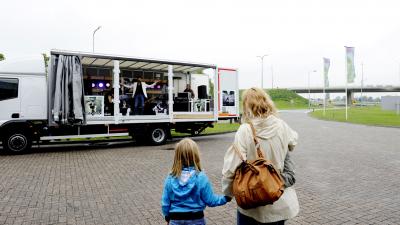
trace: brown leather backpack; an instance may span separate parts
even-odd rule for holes
[[[284,183],[279,171],[274,166],[271,161],[265,159],[265,157],[258,141],[256,137],[256,133],[253,125],[249,123],[251,127],[253,135],[253,139],[255,144],[258,158],[256,160],[250,161],[245,160],[236,145],[232,146],[242,161],[241,165],[236,169],[233,184],[233,188],[232,190],[238,205],[244,209],[249,209],[270,204],[278,200],[283,193],[284,189]]]

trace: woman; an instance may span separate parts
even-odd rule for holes
[[[299,211],[299,206],[297,196],[295,190],[291,186],[294,182],[294,177],[293,166],[288,153],[293,150],[297,142],[298,135],[284,121],[277,117],[277,111],[271,99],[262,89],[256,88],[252,88],[244,92],[243,97],[243,102],[244,122],[239,128],[236,134],[234,142],[243,155],[247,156],[247,160],[256,160],[256,150],[252,135],[250,123],[254,125],[257,135],[259,141],[267,159],[271,160],[275,167],[280,170],[285,182],[285,187],[284,194],[273,204],[245,210],[238,207],[237,220],[237,225],[252,224],[284,224],[285,220],[291,219],[297,215]],[[224,159],[222,187],[225,195],[232,196],[232,184],[234,177],[236,168],[241,164],[241,160],[233,148],[229,148],[226,153]]]

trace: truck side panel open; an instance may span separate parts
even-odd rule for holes
[[[86,114],[87,124],[112,123],[140,123],[150,120],[155,120],[159,122],[208,121],[217,121],[217,110],[214,104],[217,100],[215,86],[216,82],[216,66],[188,63],[137,58],[113,56],[101,54],[80,53],[73,52],[53,51],[51,56],[64,55],[73,55],[81,58],[84,95],[84,102],[83,107]],[[145,98],[137,98],[138,85],[142,87],[140,94]],[[205,78],[199,83],[194,82],[195,78],[201,76]],[[116,75],[116,61],[118,69]],[[168,72],[171,66],[172,71]]]
[[[84,105],[84,94],[83,85],[82,66],[80,57],[75,55],[67,55],[57,54],[59,55],[51,54],[50,71],[48,78],[48,120],[50,125],[63,124],[67,124],[71,125],[76,124],[86,124],[86,115]]]

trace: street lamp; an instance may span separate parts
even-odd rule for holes
[[[265,56],[269,56],[268,55],[269,54],[265,54],[261,56],[256,56],[261,59],[261,89],[263,89],[263,63],[264,65],[263,60]]]
[[[400,61],[399,63],[399,82],[400,80]]]
[[[310,109],[311,108],[310,95],[310,74],[313,72],[318,72],[315,70],[311,70],[313,71],[308,71],[308,106],[309,104],[308,108]]]
[[[360,101],[362,107],[363,105],[363,93],[364,79],[364,75],[363,64],[361,61],[361,99]]]
[[[274,87],[274,75],[272,61],[271,63],[271,84],[272,90]]]
[[[92,42],[93,48],[92,47],[92,52],[94,52],[94,48],[95,44],[94,40],[95,34],[101,27],[102,26],[98,26],[93,32]]]

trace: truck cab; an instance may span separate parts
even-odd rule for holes
[[[43,59],[40,58],[15,61],[8,61],[0,62],[0,136],[5,150],[13,152],[20,152],[30,147],[32,139],[35,135],[31,127],[36,126],[40,124],[44,124],[46,120],[47,95],[46,88],[46,74]]]

